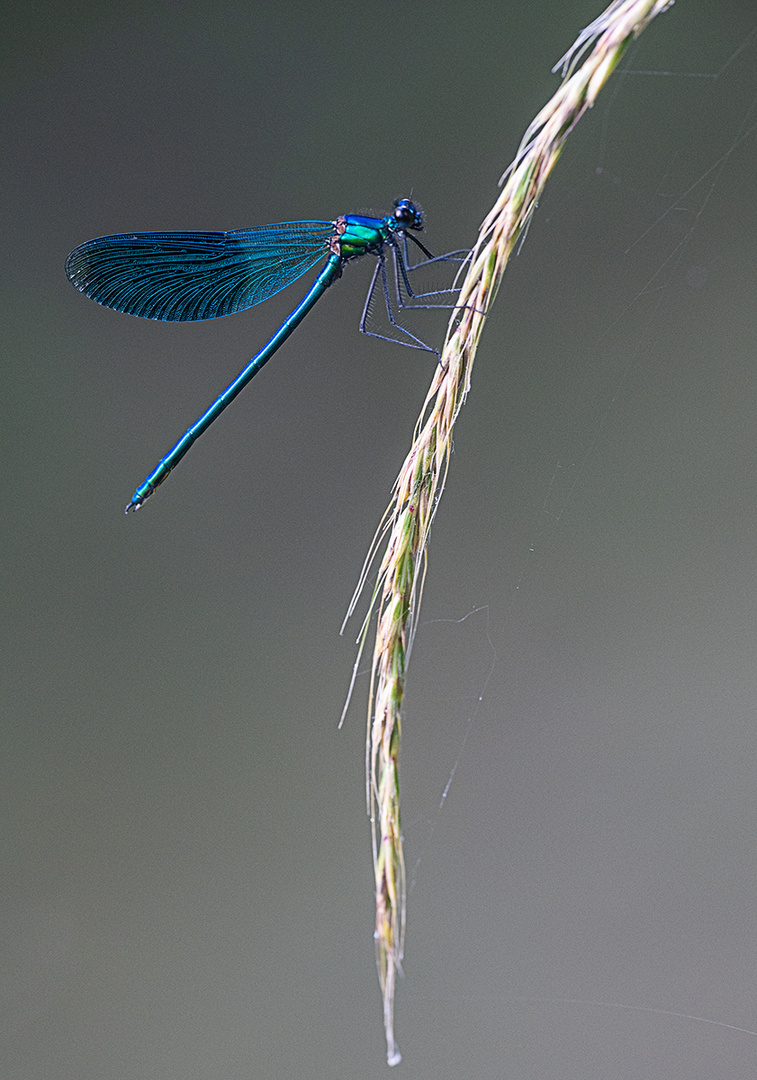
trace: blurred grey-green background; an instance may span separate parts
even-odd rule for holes
[[[387,1075],[372,940],[372,875],[362,773],[367,682],[362,674],[345,728],[337,731],[360,620],[340,639],[338,629],[433,371],[433,359],[356,333],[370,268],[356,263],[139,515],[122,515],[133,488],[278,325],[307,283],[237,317],[195,325],[152,324],[103,309],[72,290],[62,271],[67,251],[90,237],[129,230],[230,228],[388,207],[411,192],[427,211],[426,243],[436,252],[469,245],[526,126],[557,85],[549,70],[601,6],[583,0],[449,5],[393,0],[339,2],[25,3],[3,14],[3,311],[2,1076],[11,1080],[285,1080]],[[433,535],[426,592],[409,676],[403,732],[403,820],[411,879],[405,977],[397,992],[397,1032],[407,1078],[753,1080],[757,1014],[757,52],[754,0],[679,3],[650,27],[570,141],[488,322]],[[443,323],[415,322],[440,341]]]

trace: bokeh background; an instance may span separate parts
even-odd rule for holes
[[[370,268],[357,263],[138,515],[122,515],[134,487],[255,351],[306,289],[302,282],[253,311],[215,322],[174,327],[103,310],[70,288],[62,269],[67,251],[90,237],[134,229],[221,229],[387,208],[411,192],[427,211],[426,243],[436,252],[469,245],[527,124],[558,84],[549,70],[602,5],[581,0],[530,2],[146,2],[53,4],[28,0],[3,14],[3,356],[2,1031],[0,1073],[9,1080],[233,1080],[386,1076],[380,1002],[374,966],[371,856],[364,802],[365,674],[343,730],[337,731],[360,621],[339,627],[433,372],[433,359],[356,333]],[[486,328],[432,540],[427,585],[408,682],[402,760],[403,821],[411,887],[405,977],[398,989],[396,1024],[405,1077],[560,1080],[754,1078],[757,1049],[757,23],[752,1],[680,2],[651,26],[570,141]],[[419,316],[422,335],[441,341],[443,322]]]

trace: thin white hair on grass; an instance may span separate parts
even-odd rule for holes
[[[627,69],[623,71],[624,76],[672,77],[677,78],[696,78],[718,80],[743,51],[749,47],[757,33],[756,26],[740,43],[717,70],[713,72],[704,72],[700,71],[688,72],[671,70],[649,69]]]
[[[691,215],[691,223],[645,281],[606,326],[592,346],[594,352],[609,338],[612,332],[640,301],[654,294],[662,294],[668,286],[701,222],[717,186],[722,180],[725,169],[736,153],[757,131],[754,115],[757,110],[757,96],[752,96],[736,128],[725,148],[712,162],[679,192],[666,196],[668,204],[620,253],[627,255],[657,231],[662,223],[677,211],[684,210]],[[543,503],[537,514],[538,522],[533,528],[534,539],[530,542],[516,586],[520,590],[525,578],[528,562],[543,542],[557,526],[570,503],[594,452],[616,401],[631,373],[641,346],[640,341],[634,349],[619,378],[614,382],[610,396],[603,399],[590,423],[583,425],[594,433],[580,453],[569,447],[567,462],[558,460],[549,479]],[[695,76],[714,80],[719,79],[754,41],[757,31],[756,26],[739,44],[715,72],[683,73],[679,72],[622,70],[622,77],[630,74]],[[688,205],[689,196],[709,180],[697,205]],[[601,142],[605,141],[604,129],[608,123],[609,111],[602,121],[603,132]],[[597,166],[597,175],[605,171]],[[660,304],[657,299],[653,311]]]
[[[555,998],[521,997],[510,1000],[525,1004],[544,1005],[573,1005],[614,1009],[632,1012],[637,1012],[689,1020],[720,1027],[757,1037],[757,1031],[723,1021],[660,1007],[641,1006],[611,1001],[602,1001],[574,998]]]
[[[428,832],[424,839],[420,853],[416,858],[409,879],[408,894],[413,894],[420,866],[426,852],[430,846],[460,763],[463,758],[470,734],[477,719],[499,658],[490,636],[490,609],[488,604],[477,607],[458,619],[435,619],[424,621],[424,626],[446,623],[460,625],[481,612],[486,612],[486,638],[491,654],[490,664],[472,710],[466,721],[463,734],[456,756],[441,794],[438,806],[434,815],[430,820]]]

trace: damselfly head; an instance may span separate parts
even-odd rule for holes
[[[423,230],[423,216],[421,211],[408,199],[398,199],[394,205],[394,217],[396,224],[406,229]]]

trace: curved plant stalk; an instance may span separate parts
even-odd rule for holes
[[[372,822],[376,896],[376,944],[389,1066],[401,1061],[393,1033],[395,976],[401,972],[405,919],[405,874],[400,823],[398,774],[401,712],[407,664],[420,604],[429,532],[445,483],[451,452],[453,426],[469,390],[472,365],[485,319],[499,287],[509,256],[524,233],[546,182],[573,127],[594,101],[628,46],[674,0],[615,0],[578,38],[556,67],[564,75],[560,87],[527,129],[514,160],[502,178],[504,189],[480,229],[478,239],[470,254],[456,312],[450,321],[443,352],[416,426],[412,445],[395,484],[393,497],[374,540],[348,615],[353,611],[378,547],[388,535],[367,617],[359,634],[359,662],[374,609],[378,616],[372,666],[366,760],[369,814]]]

